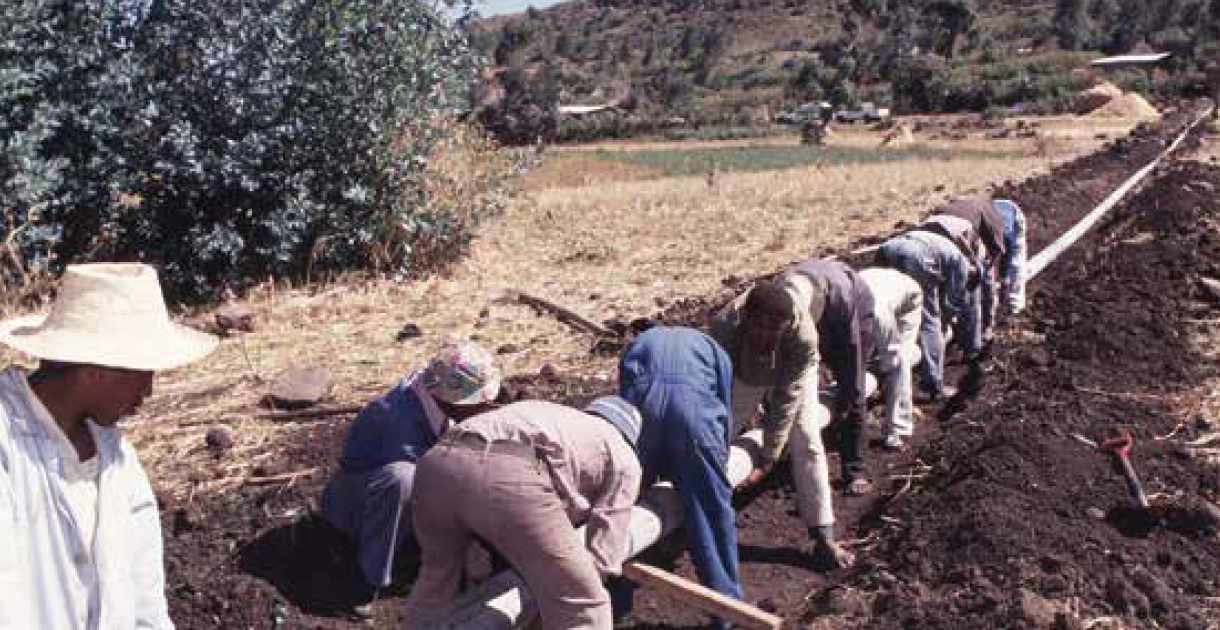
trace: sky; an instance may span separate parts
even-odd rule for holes
[[[476,0],[474,3],[479,12],[485,16],[498,15],[498,14],[523,12],[527,7],[532,6],[539,9],[556,4],[561,0]]]

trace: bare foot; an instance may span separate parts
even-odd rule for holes
[[[813,553],[815,564],[828,570],[833,570],[845,568],[851,565],[855,560],[854,555],[835,542],[824,541],[816,543]]]
[[[861,496],[869,493],[872,488],[871,482],[867,479],[862,477],[858,477],[847,483],[844,490],[846,494],[853,496]]]

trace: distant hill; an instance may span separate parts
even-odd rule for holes
[[[1153,96],[1190,93],[1197,89],[1199,61],[1220,57],[1220,0],[825,0],[572,0],[546,9],[488,19],[476,25],[476,42],[498,66],[541,67],[566,104],[596,103],[630,88],[644,112],[720,121],[749,121],[801,102],[823,99],[843,105],[869,100],[905,111],[955,111],[1017,106],[1037,110],[1061,110],[1073,93],[1095,80],[1077,69],[1099,54],[1125,53],[1140,47],[1173,52],[1175,57],[1156,73],[1122,70],[1110,79]]]

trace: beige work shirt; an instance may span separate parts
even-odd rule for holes
[[[572,524],[586,523],[586,545],[600,574],[619,574],[629,551],[630,533],[630,515],[639,495],[642,471],[636,452],[615,427],[605,420],[572,408],[544,401],[522,401],[477,416],[458,425],[454,430],[476,434],[488,441],[506,440],[533,445],[544,463],[548,466],[556,492],[565,505]]]

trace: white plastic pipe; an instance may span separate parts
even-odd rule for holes
[[[1190,124],[1155,160],[1138,171],[1131,176],[1079,222],[1031,259],[1027,268],[1026,281],[1033,278],[1078,240],[1105,214],[1115,206],[1121,199],[1165,158],[1177,148],[1193,128],[1210,115],[1215,105],[1209,107],[1204,114]],[[853,250],[849,255],[859,255],[876,251],[881,248],[880,243]]]
[[[1187,126],[1179,136],[1161,153],[1150,163],[1136,172],[1074,226],[1036,255],[1029,260],[1026,275],[1026,281],[1030,280],[1043,270],[1074,244],[1123,198],[1170,154],[1177,149],[1191,131],[1210,114],[1215,105],[1206,110],[1200,117]]]

